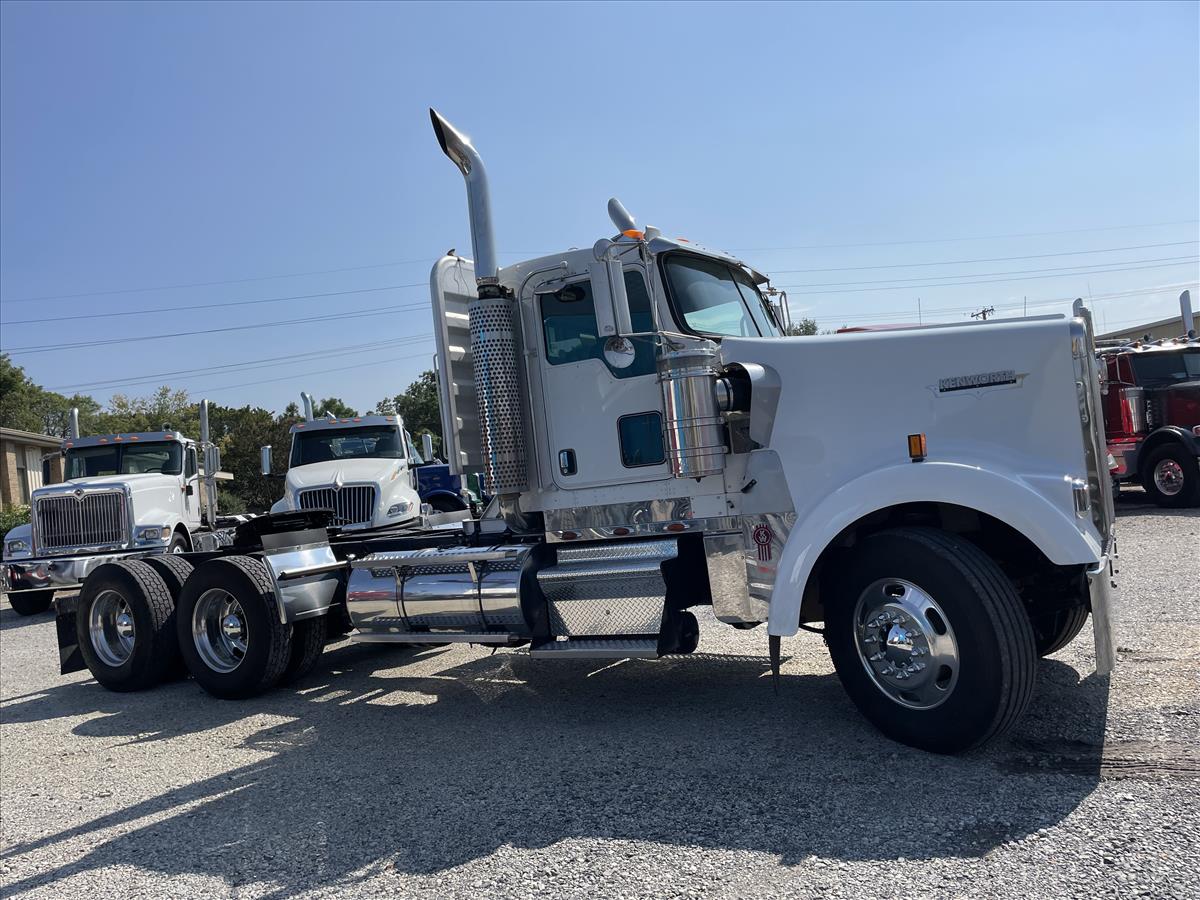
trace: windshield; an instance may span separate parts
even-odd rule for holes
[[[345,459],[374,458],[405,459],[405,452],[397,428],[389,425],[340,429],[323,429],[305,433],[299,432],[294,435],[290,466],[299,466]]]
[[[1130,361],[1135,373],[1138,384],[1148,386],[1159,386],[1175,382],[1192,379],[1200,379],[1200,350],[1187,350],[1179,352],[1153,351],[1133,355]]]
[[[684,254],[672,254],[663,259],[670,297],[677,313],[688,330],[710,335],[751,336],[778,336],[779,332],[761,296],[748,275],[738,267],[716,260]]]
[[[182,472],[182,445],[174,440],[131,444],[115,444],[69,449],[66,458],[66,478],[71,479],[122,474],[141,474],[152,473],[176,475]]]

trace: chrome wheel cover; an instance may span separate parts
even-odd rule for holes
[[[240,665],[247,651],[248,635],[244,610],[236,599],[228,592],[219,588],[213,588],[203,593],[197,602],[192,615],[192,633],[194,645],[201,659],[208,668],[221,673],[230,673]]]
[[[129,659],[133,651],[136,638],[132,612],[126,599],[115,591],[108,590],[100,593],[92,604],[89,613],[89,635],[92,648],[103,663],[112,667],[119,667]]]
[[[935,600],[919,587],[903,579],[889,578],[875,581],[863,591],[855,605],[853,621],[855,645],[864,668],[876,686],[891,700],[910,709],[926,710],[937,707],[951,695],[956,684],[960,666],[957,642],[948,618]]]
[[[1176,460],[1168,458],[1160,461],[1156,466],[1153,473],[1154,484],[1161,493],[1167,496],[1176,496],[1183,490],[1185,477],[1182,467]]]

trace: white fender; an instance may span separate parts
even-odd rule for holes
[[[1074,511],[1070,481],[1061,477],[1019,475],[988,470],[960,463],[928,461],[891,466],[870,472],[846,483],[813,505],[805,497],[796,496],[798,518],[780,557],[770,605],[768,634],[787,637],[797,633],[803,592],[817,559],[833,539],[847,527],[873,511],[911,502],[943,502],[969,508],[1003,521],[1029,539],[1055,565],[1091,564],[1102,557],[1099,542],[1065,511]]]

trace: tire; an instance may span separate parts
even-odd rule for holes
[[[826,636],[835,668],[853,702],[870,722],[891,739],[934,753],[960,753],[1001,735],[1020,717],[1032,695],[1037,659],[1032,627],[1016,591],[998,566],[974,545],[958,536],[933,529],[912,527],[879,532],[860,541],[829,581],[830,593],[826,602]]]
[[[289,662],[292,646],[292,626],[280,622],[271,580],[266,567],[260,560],[243,556],[229,556],[208,561],[195,568],[184,584],[179,600],[176,624],[180,649],[188,669],[199,684],[210,694],[225,699],[243,699],[272,688],[281,678]],[[227,619],[233,619],[228,630],[223,626]]]
[[[1037,655],[1043,657],[1054,653],[1071,643],[1082,629],[1087,620],[1089,612],[1087,606],[1078,606],[1031,617]]]
[[[173,603],[177,605],[184,584],[194,568],[193,564],[182,556],[175,553],[144,558],[144,562],[155,570],[163,580],[167,587]],[[181,652],[176,657],[166,676],[169,679],[183,679],[189,674]]]
[[[1183,444],[1172,442],[1160,446],[1150,453],[1142,469],[1141,482],[1147,494],[1154,503],[1164,508],[1183,508],[1200,506],[1200,461]]]
[[[171,539],[166,550],[166,554],[180,554],[190,551],[189,539],[179,531],[174,531]]]
[[[156,570],[141,560],[125,560],[101,565],[85,580],[79,598],[75,619],[78,645],[88,669],[99,683],[110,690],[121,692],[143,690],[161,682],[177,664],[179,649],[176,636],[174,603],[166,584]]]
[[[468,509],[467,505],[459,499],[456,503],[456,499],[446,495],[435,495],[426,501],[437,513],[458,512]]]
[[[296,622],[292,627],[292,636],[291,651],[287,666],[280,680],[280,684],[287,684],[302,679],[313,671],[322,656],[327,636],[327,615]]]
[[[48,610],[51,604],[55,592],[51,589],[28,591],[6,595],[14,611],[22,616],[31,616],[40,614]]]

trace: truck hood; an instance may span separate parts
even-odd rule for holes
[[[396,459],[351,459],[311,464],[292,468],[287,472],[286,483],[289,488],[298,489],[332,484],[373,483],[384,485],[399,478],[404,470],[404,461]]]

